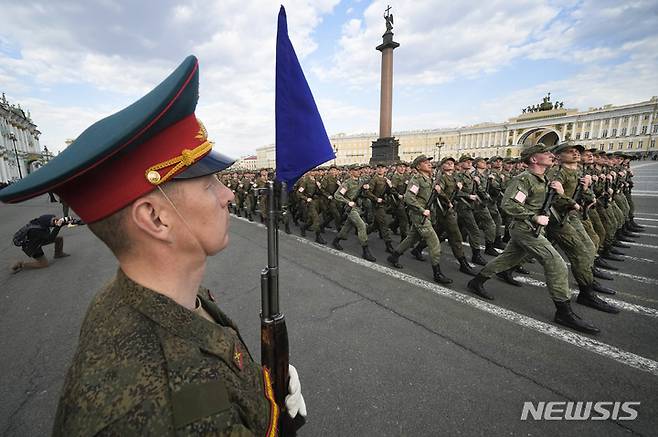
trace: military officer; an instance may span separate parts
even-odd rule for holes
[[[321,234],[321,223],[320,214],[321,206],[320,202],[321,192],[321,185],[315,176],[315,171],[310,171],[304,176],[297,189],[297,197],[304,205],[306,222],[301,224],[301,232],[304,237],[307,229],[309,229],[314,232],[316,236],[315,241],[320,244],[327,244]]]
[[[324,211],[325,217],[321,227],[321,232],[333,219],[335,228],[338,231],[342,226],[341,214],[338,209],[338,204],[333,196],[339,185],[338,177],[339,171],[338,166],[332,165],[327,172],[322,178],[320,184],[320,190],[323,196],[322,199],[322,210]]]
[[[432,190],[440,190],[439,186],[434,184],[432,177],[432,167],[431,163],[432,157],[420,155],[413,160],[413,167],[417,169],[418,173],[410,178],[408,186],[404,196],[405,203],[409,209],[410,220],[412,226],[408,235],[394,250],[392,254],[387,258],[388,262],[397,268],[403,268],[398,259],[406,250],[412,247],[421,239],[425,240],[429,249],[433,273],[433,279],[437,282],[443,284],[449,284],[453,281],[443,274],[440,267],[440,242],[431,222],[431,212],[429,202]]]
[[[583,332],[595,334],[601,330],[574,313],[570,305],[571,295],[568,283],[568,276],[566,264],[557,251],[545,237],[543,227],[548,226],[549,216],[541,214],[541,208],[549,185],[560,194],[565,193],[559,181],[547,182],[545,178],[545,171],[553,165],[554,157],[549,148],[540,143],[523,150],[521,157],[527,164],[527,169],[511,181],[504,194],[501,206],[513,220],[511,231],[511,239],[502,254],[488,263],[467,285],[469,290],[486,299],[494,299],[484,288],[484,284],[492,275],[512,268],[529,256],[536,258],[544,268],[548,290],[556,307],[555,322]],[[541,233],[535,237],[536,227],[542,227]]]
[[[394,221],[390,228],[399,228],[401,241],[405,239],[408,233],[409,227],[409,223],[404,201],[403,200],[404,195],[405,194],[409,176],[407,173],[408,166],[406,162],[401,162],[396,165],[395,172],[391,177],[391,193],[398,198],[397,202],[392,202],[392,210]]]
[[[161,84],[138,102],[88,128],[64,151],[43,168],[0,192],[0,201],[18,202],[51,190],[63,198],[115,255],[120,266],[115,278],[93,299],[82,325],[77,349],[63,387],[52,432],[56,436],[107,435],[275,435],[279,410],[272,397],[268,374],[253,360],[234,323],[220,310],[209,291],[201,286],[208,257],[220,252],[229,242],[228,206],[235,196],[214,175],[234,162],[213,149],[205,129],[193,113],[198,99],[198,61],[191,55]],[[288,415],[306,414],[296,372],[291,369],[291,393],[287,398]]]
[[[483,158],[479,157],[474,160],[475,169],[472,172],[472,177],[474,181],[477,200],[474,204],[474,216],[477,224],[484,234],[485,240],[485,254],[492,256],[498,256],[498,252],[494,249],[494,242],[497,235],[496,224],[491,214],[489,206],[492,201],[489,192],[489,173],[487,169],[487,163]],[[466,172],[470,171],[465,161],[464,166]]]

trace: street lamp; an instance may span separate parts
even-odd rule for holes
[[[440,161],[441,157],[441,148],[442,148],[444,144],[445,143],[440,141],[435,143],[436,147],[437,149],[438,147],[438,156],[437,160]],[[441,138],[438,139],[441,140]]]
[[[16,144],[17,139],[14,133],[10,131],[9,136],[9,138],[13,143],[14,150],[17,164],[18,168],[19,174],[20,179],[22,179],[22,172],[21,168],[17,149]]]
[[[337,155],[337,148],[335,144],[331,145],[333,146],[334,156],[334,166],[336,165]]]

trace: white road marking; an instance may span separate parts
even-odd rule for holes
[[[654,225],[643,224],[642,226],[646,228],[658,228],[658,226]]]
[[[635,216],[640,215],[645,216],[658,216],[658,213],[649,213],[639,212],[635,212],[634,214]],[[658,177],[657,175],[656,177]]]
[[[621,309],[650,317],[658,318],[658,309],[647,307],[608,297],[598,293],[599,297],[609,303]],[[538,280],[524,276],[513,276],[519,282],[542,288],[546,288],[547,284],[543,281]],[[571,289],[574,298],[579,294],[579,290],[575,289]]]
[[[623,243],[631,246],[647,248],[654,249],[658,249],[658,246],[639,243],[633,242],[623,242]]]
[[[658,237],[658,234],[646,233],[642,233],[639,235],[643,236],[650,237]]]
[[[323,251],[399,280],[405,281],[439,295],[470,306],[516,324],[549,336],[580,348],[614,360],[620,363],[649,373],[658,376],[658,362],[618,348],[591,338],[521,314],[455,291],[439,285],[357,257],[325,246],[317,244],[291,233],[290,237],[303,244],[309,245]],[[235,217],[249,223],[248,220]]]
[[[637,192],[633,191],[632,196],[635,197],[658,197],[658,192],[652,191],[641,192]]]
[[[634,261],[642,262],[647,263],[655,263],[655,261],[651,259],[650,259],[635,257],[627,255],[623,255],[626,259]]]

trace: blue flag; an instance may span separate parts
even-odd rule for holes
[[[281,6],[278,17],[276,56],[276,96],[275,100],[276,156],[276,179],[287,183],[289,188],[307,171],[335,157],[334,153],[313,97],[288,35],[285,8]]]

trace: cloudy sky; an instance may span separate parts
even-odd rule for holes
[[[285,0],[290,36],[306,74],[329,134],[378,131],[380,53],[375,50],[385,29],[383,11],[389,3],[395,18],[395,39],[402,45],[394,52],[394,130],[453,127],[489,121],[503,121],[520,113],[520,108],[539,103],[547,91],[570,108],[585,109],[610,103],[616,105],[646,100],[658,93],[658,0],[592,0],[572,1],[508,0],[502,1],[402,0]],[[93,122],[126,106],[153,88],[190,53],[200,58],[200,98],[197,113],[221,150],[238,157],[252,152],[258,147],[274,142],[274,74],[276,23],[279,2],[271,0],[149,0],[50,0],[0,0],[0,92],[29,111],[42,133],[41,144],[59,151],[67,138],[73,138]]]

